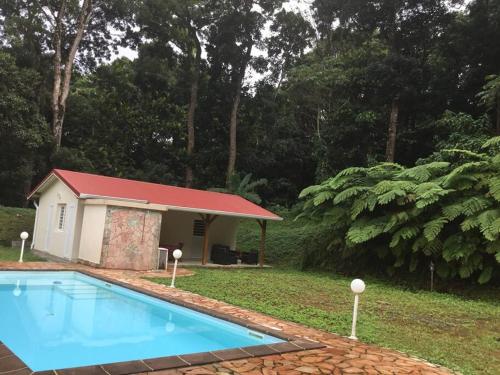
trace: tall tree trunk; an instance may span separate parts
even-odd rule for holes
[[[62,120],[60,117],[60,109],[59,105],[61,89],[62,51],[61,53],[62,45],[62,24],[66,9],[66,1],[62,0],[55,21],[53,39],[54,54],[53,59],[53,83],[51,103],[52,117],[52,130],[56,143],[57,148],[59,148],[61,142],[62,126]]]
[[[195,130],[194,123],[195,113],[198,101],[198,94],[201,54],[201,46],[195,31],[193,29],[193,39],[195,43],[195,53],[194,60],[191,67],[191,77],[190,98],[187,117],[187,147],[186,151],[188,159],[186,169],[186,176],[185,187],[192,187],[194,178],[192,163],[192,158],[195,145]]]
[[[395,96],[392,101],[391,106],[391,110],[389,120],[387,140],[386,149],[386,162],[394,162],[395,158],[396,139],[398,122],[399,108],[399,96]]]
[[[54,73],[51,105],[52,113],[52,130],[57,149],[61,146],[62,134],[67,99],[69,95],[70,84],[75,57],[84,34],[85,29],[90,19],[93,7],[93,0],[84,0],[77,21],[76,35],[71,43],[67,58],[65,60],[63,69],[62,54],[63,25],[67,4],[67,0],[60,0],[60,6],[56,17],[54,26],[53,43],[55,52],[53,59],[53,69]]]
[[[253,41],[249,41],[240,67],[236,77],[235,88],[235,92],[231,110],[229,132],[229,154],[227,171],[226,176],[226,187],[228,187],[230,182],[231,177],[235,172],[237,145],[237,118],[241,96],[241,91],[246,69],[251,57],[251,53],[253,46]]]

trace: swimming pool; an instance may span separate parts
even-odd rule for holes
[[[76,272],[68,271],[0,271],[0,340],[34,371],[40,371],[144,359],[245,347],[266,344],[282,343],[284,340],[217,318]]]

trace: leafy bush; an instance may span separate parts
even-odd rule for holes
[[[303,190],[300,196],[306,199],[301,216],[308,216],[328,223],[331,230],[326,256],[335,257],[334,253],[341,253],[344,259],[376,254],[380,264],[386,264],[386,271],[392,274],[399,270],[408,269],[411,273],[428,265],[431,260],[435,263],[437,274],[442,278],[466,278],[477,277],[478,283],[486,283],[499,274],[500,250],[500,137],[495,137],[486,142],[479,152],[453,149],[444,151],[444,159],[408,168],[392,163],[382,163],[369,168],[355,167],[346,169],[319,185],[311,186]]]

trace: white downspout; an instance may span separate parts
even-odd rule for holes
[[[38,220],[39,206],[36,201],[33,201],[33,203],[36,209],[34,226],[33,231],[32,238],[32,242],[30,248],[32,249],[34,248],[35,240],[37,225]]]

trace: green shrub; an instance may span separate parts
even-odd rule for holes
[[[435,262],[437,274],[443,279],[459,277],[463,279],[475,277],[479,283],[486,283],[499,273],[500,249],[500,137],[495,137],[486,142],[478,152],[462,150],[446,150],[442,160],[407,168],[393,163],[382,163],[369,168],[355,167],[346,169],[319,185],[311,186],[302,191],[301,197],[306,199],[301,216],[306,216],[317,219],[329,225],[328,242],[320,256],[334,262],[339,259],[348,264],[355,259],[357,264],[375,267],[385,265],[385,271],[392,275],[401,270],[416,271],[428,266],[430,261]],[[384,261],[373,262],[373,254]],[[366,263],[359,263],[359,258],[365,258]]]

